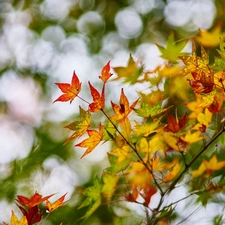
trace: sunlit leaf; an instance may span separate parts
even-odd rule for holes
[[[63,205],[64,204],[67,202],[64,202],[64,199],[67,193],[65,194],[54,202],[54,203],[51,204],[49,200],[46,200],[46,209],[48,212],[52,212]]]
[[[105,83],[109,80],[108,79],[113,75],[110,73],[110,60],[103,68],[101,74],[102,75],[98,77]]]
[[[84,140],[78,144],[74,145],[76,146],[83,147],[83,148],[87,148],[87,149],[83,155],[80,157],[82,158],[86,155],[93,151],[100,142],[102,140],[103,132],[102,126],[100,123],[99,127],[99,131],[93,130],[87,130],[87,131],[89,138],[88,138]]]
[[[186,45],[188,41],[189,40],[179,41],[176,43],[174,39],[174,33],[171,33],[167,39],[166,43],[166,47],[165,48],[157,44],[157,46],[162,55],[160,56],[163,58],[169,61],[170,62],[177,62],[178,58],[181,54],[181,52]]]
[[[10,225],[28,225],[28,222],[25,216],[23,216],[19,221],[15,214],[13,210],[12,212],[12,217],[11,215]],[[4,225],[9,225],[6,223],[4,223]]]
[[[22,205],[26,206],[30,208],[35,206],[45,201],[50,198],[50,197],[54,195],[54,194],[48,196],[42,197],[42,195],[41,195],[36,192],[35,194],[30,197],[32,198],[28,198],[24,196],[18,195],[16,201]]]
[[[53,102],[59,101],[66,102],[66,101],[70,101],[71,104],[74,99],[79,93],[81,89],[81,84],[74,70],[72,79],[71,84],[65,83],[55,83],[60,89],[64,94],[63,94]]]
[[[166,175],[163,179],[163,182],[168,182],[174,179],[179,174],[181,170],[181,166],[177,159],[175,159],[173,163],[173,165],[171,169]]]
[[[103,184],[102,189],[102,194],[104,198],[106,198],[107,201],[110,201],[111,198],[116,189],[117,181],[118,183],[119,176],[115,175],[117,174],[105,172],[102,175]]]
[[[197,170],[193,170],[192,173],[192,177],[194,177],[194,178],[202,175],[203,173],[204,175],[205,176],[209,176],[215,171],[222,169],[224,166],[225,168],[225,161],[222,161],[218,162],[216,156],[217,155],[213,155],[209,161],[208,161],[204,159],[203,160],[198,169]]]
[[[80,137],[81,136],[86,132],[90,125],[91,119],[91,115],[89,110],[87,111],[86,111],[80,106],[79,105],[80,113],[80,118],[79,120],[72,123],[64,127],[74,131],[75,131],[71,136],[65,143],[65,144],[75,139]]]
[[[117,74],[117,78],[114,79],[117,80],[121,78],[124,78],[126,83],[127,82],[128,82],[132,84],[135,84],[140,76],[142,75],[143,71],[143,66],[138,66],[138,63],[134,61],[134,60],[131,53],[126,67],[114,67],[113,69],[116,73]]]
[[[100,94],[91,84],[89,81],[89,85],[92,97],[93,97],[93,103],[89,104],[90,111],[93,112],[97,112],[104,108],[105,100],[105,83],[103,86],[101,96]]]
[[[133,102],[131,106],[129,106],[129,103],[127,98],[124,93],[123,89],[122,87],[120,98],[120,105],[118,105],[114,103],[111,100],[111,103],[113,110],[115,114],[115,115],[111,117],[111,119],[116,120],[120,120],[125,119],[128,115],[134,108],[136,105],[138,101],[138,98],[134,103]]]
[[[198,35],[195,39],[204,46],[207,47],[215,47],[219,45],[220,43],[220,38],[223,39],[225,38],[225,32],[221,32],[222,30],[222,23],[218,23],[217,26],[210,31],[209,31],[202,29],[199,30],[199,37]]]

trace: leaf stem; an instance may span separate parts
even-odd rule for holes
[[[90,104],[90,103],[78,95],[76,96],[83,101],[88,104]]]

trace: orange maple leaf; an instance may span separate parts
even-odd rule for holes
[[[101,76],[99,76],[99,77],[105,84],[108,80],[112,75],[110,72],[110,60],[103,68],[101,72]]]
[[[136,105],[139,99],[137,99],[130,107],[129,104],[128,100],[124,93],[123,89],[122,87],[120,98],[120,105],[118,105],[114,103],[111,100],[111,103],[113,110],[115,114],[115,116],[112,116],[111,119],[115,120],[119,120],[119,121],[126,118],[128,115],[133,109]]]
[[[72,79],[71,84],[67,83],[55,83],[64,94],[63,94],[53,102],[59,101],[66,102],[66,101],[70,101],[71,104],[72,102],[77,95],[78,95],[81,89],[81,84],[82,84],[79,80],[74,70]]]
[[[67,193],[65,194],[61,197],[58,199],[52,204],[47,200],[46,201],[46,209],[49,211],[47,212],[52,212],[58,208],[60,207],[68,201],[64,202],[64,199]]]
[[[92,83],[88,82],[89,84],[90,89],[92,97],[94,102],[89,104],[89,107],[91,112],[97,112],[104,108],[105,100],[104,94],[105,90],[105,82],[103,85],[101,96],[100,93],[90,84]]]
[[[32,198],[23,197],[25,196],[18,195],[16,201],[22,205],[26,206],[30,208],[35,206],[45,201],[49,198],[55,194],[53,194],[48,196],[42,197],[42,195],[41,195],[36,192],[33,196],[30,197]]]
[[[81,157],[82,158],[86,155],[93,151],[95,147],[99,144],[102,139],[103,133],[102,125],[100,123],[99,127],[99,131],[93,130],[87,130],[87,132],[89,136],[90,137],[75,145],[76,146],[82,147],[86,148],[86,147],[88,148],[85,152]]]

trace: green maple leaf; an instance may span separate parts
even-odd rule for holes
[[[124,82],[127,82],[131,84],[135,84],[140,76],[142,75],[144,69],[143,66],[138,66],[138,63],[134,61],[134,60],[131,53],[126,67],[114,67],[113,69],[117,74],[117,78],[113,79],[115,80],[119,80],[117,79],[123,78],[125,79]]]
[[[86,196],[86,198],[83,202],[79,207],[78,209],[89,206],[89,207],[86,212],[84,216],[79,219],[83,219],[87,218],[94,213],[95,210],[100,206],[101,202],[101,195],[102,185],[99,179],[99,178],[95,177],[97,178],[94,181],[94,185],[87,188],[81,193]]]
[[[141,104],[139,109],[134,109],[134,110],[139,116],[144,117],[149,117],[149,116],[153,117],[160,114],[161,113],[167,110],[169,108],[161,108],[162,102],[159,102],[151,106],[148,104],[144,102],[142,103]]]
[[[176,63],[179,58],[177,57],[185,54],[181,52],[186,45],[188,41],[187,40],[181,41],[176,43],[174,39],[174,35],[175,34],[171,33],[167,40],[166,45],[165,47],[161,46],[158,44],[156,44],[158,48],[162,55],[160,56],[163,58],[167,60],[172,63]]]

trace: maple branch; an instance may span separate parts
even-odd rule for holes
[[[192,159],[189,163],[186,164],[185,168],[180,174],[171,184],[165,192],[165,194],[169,194],[173,189],[177,183],[178,183],[181,178],[187,171],[191,166],[204,151],[218,138],[221,134],[225,132],[225,125],[223,125],[223,127],[209,142],[204,146],[200,150]]]
[[[110,118],[104,110],[105,109],[101,109],[101,110],[106,117],[110,122],[116,130],[124,140],[129,147],[133,150],[141,162],[146,168],[152,176],[155,184],[160,191],[160,193],[164,193],[162,189],[158,183],[151,169],[152,168],[149,168],[146,162],[145,163],[143,159],[140,155],[137,150],[126,138],[120,131]]]
[[[183,171],[180,174],[171,184],[164,192],[161,192],[161,197],[157,207],[154,210],[155,213],[153,214],[151,219],[149,225],[155,224],[157,222],[157,218],[154,217],[164,209],[160,210],[159,210],[162,205],[164,201],[165,196],[170,194],[170,193],[174,188],[178,182],[179,182],[182,177],[188,170],[191,166],[206,149],[218,138],[221,134],[225,132],[225,124],[223,124],[223,128],[209,141],[206,145],[201,148],[199,152],[195,155],[189,163],[185,163],[185,167]],[[179,201],[185,199],[184,197],[183,199],[177,201]],[[190,196],[189,194],[188,198]]]

